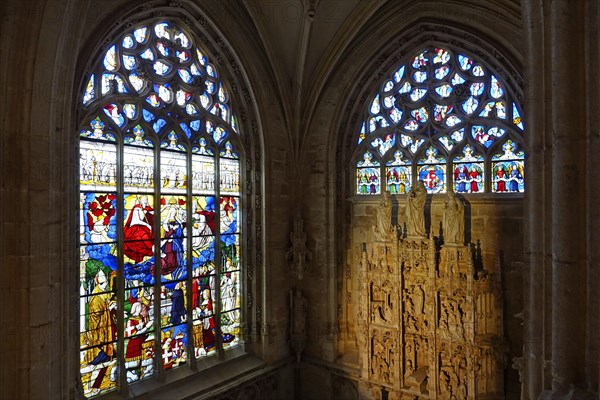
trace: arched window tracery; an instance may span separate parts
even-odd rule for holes
[[[406,58],[383,81],[378,91],[370,99],[357,135],[354,157],[357,173],[357,185],[354,192],[359,195],[378,194],[384,189],[393,194],[403,194],[419,180],[423,181],[429,194],[444,193],[450,188],[459,193],[524,193],[524,153],[521,147],[524,128],[521,109],[513,93],[491,68],[467,52],[445,45],[428,46]],[[366,184],[380,176],[387,178],[374,190]],[[367,152],[372,166],[366,178],[364,156]],[[403,157],[395,163],[403,168],[390,168],[396,155]],[[407,178],[401,186],[400,173]]]
[[[123,388],[128,385],[217,354],[240,343],[242,255],[240,242],[242,204],[240,163],[244,156],[228,84],[220,78],[219,67],[182,24],[165,18],[138,25],[124,32],[110,44],[92,67],[82,91],[81,108],[79,177],[80,183],[80,372],[84,395],[91,397]]]

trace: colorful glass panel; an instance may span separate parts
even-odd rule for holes
[[[508,140],[502,147],[503,152],[497,154],[492,157],[492,169],[493,191],[497,193],[521,193],[525,191],[524,172],[524,155],[523,151],[517,151],[516,145],[512,140]]]
[[[437,145],[449,154],[456,152],[459,142],[462,146],[469,144],[473,149],[480,145],[487,149],[493,147],[498,140],[505,140],[508,134],[520,136],[523,129],[521,113],[510,90],[492,69],[485,66],[477,58],[448,47],[435,47],[431,46],[414,53],[382,80],[378,92],[372,94],[372,101],[366,105],[363,120],[358,122],[357,142],[362,150],[356,156],[360,159],[366,147],[377,157],[387,156],[400,146],[407,150],[409,165],[417,164],[417,179],[429,180],[428,193],[440,193],[445,191],[448,183],[445,171],[455,171],[452,160],[445,157],[437,162],[420,162],[418,158],[423,146]],[[356,165],[357,194],[377,194],[380,174],[385,174],[387,191],[402,192],[397,176],[409,174],[411,168],[393,168],[389,165],[366,166],[361,159]],[[483,176],[490,173],[489,153],[485,153],[484,160],[461,165],[472,176],[478,175],[482,178],[472,188],[462,190],[463,194],[493,190],[485,187]],[[368,145],[360,145],[368,137]],[[511,117],[512,125],[506,125]]]

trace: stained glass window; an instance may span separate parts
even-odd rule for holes
[[[490,192],[499,193],[524,192],[524,153],[506,154],[506,142],[516,146],[523,142],[523,130],[522,111],[516,99],[514,88],[508,87],[495,71],[475,56],[450,46],[436,47],[431,46],[414,53],[384,77],[379,90],[365,103],[365,115],[358,128],[355,154],[356,176],[356,194],[362,195],[379,194],[382,189],[394,194],[404,194],[419,180],[423,181],[429,194],[444,193],[450,188],[459,193],[470,194]],[[511,186],[498,183],[497,171],[508,176],[508,169],[518,184]],[[498,148],[504,149],[504,153],[498,155]]]
[[[189,365],[191,360],[208,357],[240,343],[242,254],[240,246],[242,207],[238,129],[227,87],[208,54],[187,30],[170,21],[158,21],[132,28],[115,39],[93,65],[82,90],[81,109],[85,116],[81,124],[80,137],[80,373],[84,393],[88,398],[123,388],[137,381],[160,376],[164,371]]]
[[[502,145],[502,152],[496,154],[492,157],[493,191],[497,193],[524,192],[524,152],[516,150],[516,145],[513,141],[509,140]]]

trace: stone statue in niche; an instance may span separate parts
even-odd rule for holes
[[[306,344],[307,339],[306,326],[306,319],[308,308],[308,303],[306,298],[302,295],[302,291],[297,288],[294,290],[290,290],[290,299],[291,321],[290,336],[292,348],[296,355],[297,362],[300,362],[302,352]]]
[[[288,262],[291,267],[293,276],[299,280],[302,280],[305,272],[308,268],[312,255],[307,246],[307,236],[304,231],[302,214],[300,209],[296,209],[295,213],[293,230],[290,234],[290,238],[292,246],[287,250],[286,255]]]
[[[455,196],[454,192],[450,189],[448,192],[448,197],[445,203],[443,217],[444,245],[457,245],[461,246],[464,245],[464,206],[461,200]]]
[[[427,193],[423,182],[419,181],[416,185],[412,186],[407,197],[406,213],[407,219],[407,234],[408,238],[419,238],[423,239],[427,237],[425,226],[424,210]]]
[[[373,232],[377,240],[382,241],[388,241],[392,240],[396,238],[396,228],[392,226],[391,221],[392,211],[392,207],[391,196],[388,191],[383,191],[382,195],[382,199],[377,210],[377,224],[373,228]]]

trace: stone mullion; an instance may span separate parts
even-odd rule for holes
[[[585,144],[585,96],[568,96],[569,93],[585,93],[584,80],[585,73],[583,59],[584,51],[581,25],[584,20],[584,2],[569,3],[558,1],[551,4],[552,23],[551,28],[552,47],[551,60],[552,64],[551,79],[553,84],[552,109],[552,180],[557,183],[552,187],[552,291],[553,298],[552,315],[552,391],[554,396],[566,395],[573,385],[583,384],[585,377],[584,368],[585,352],[586,292],[584,288],[586,269],[586,249],[585,240],[586,224],[585,211],[574,215],[572,210],[585,210],[585,154],[581,154]]]

